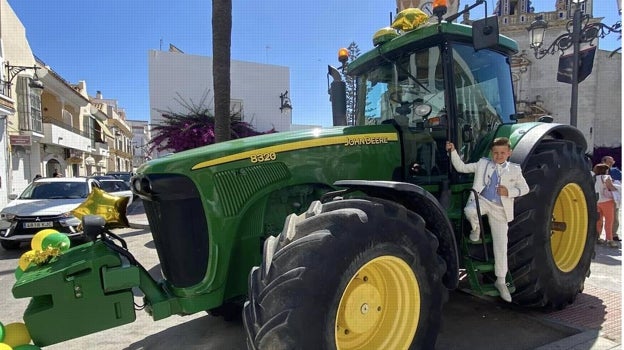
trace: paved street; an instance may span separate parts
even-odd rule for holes
[[[533,349],[620,349],[621,337],[621,250],[598,246],[596,258],[592,265],[592,275],[586,282],[585,293],[579,296],[577,302],[564,310],[546,313],[526,310],[489,298],[480,298],[458,291],[451,294],[450,299],[444,310],[442,327],[438,341],[437,349],[482,349],[486,348],[518,350]],[[136,349],[245,349],[242,323],[227,323],[222,319],[202,313],[184,317],[174,316],[155,322],[145,312],[137,311],[137,320],[133,323],[45,348],[48,349],[103,349],[107,350]],[[13,300],[10,289],[14,282],[13,272],[19,257],[27,248],[11,252],[0,249],[0,299],[2,303],[0,322],[7,323],[20,321],[28,300]],[[115,231],[127,240],[132,252],[143,265],[154,274],[159,274],[157,255],[149,231],[140,227]],[[138,305],[142,302],[140,298],[135,298]]]

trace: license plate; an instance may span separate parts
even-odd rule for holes
[[[53,227],[53,222],[25,222],[24,224],[24,228],[38,228]]]

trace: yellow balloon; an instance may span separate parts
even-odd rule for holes
[[[5,343],[0,343],[0,350],[13,350],[13,348]]]
[[[40,231],[32,238],[31,245],[31,249],[34,250],[43,250],[42,243],[45,237],[46,237],[51,234],[55,233],[59,233],[57,230],[53,229],[44,229]]]
[[[72,211],[71,212],[74,216],[81,220],[86,215],[101,215],[106,221],[106,227],[110,229],[115,228],[120,228],[129,227],[128,220],[126,214],[126,209],[129,199],[128,197],[122,196],[114,196],[98,188],[94,188],[85,201]]]
[[[5,336],[4,343],[11,347],[15,347],[20,345],[29,344],[31,340],[31,338],[25,324],[23,323],[12,323],[5,326]]]
[[[27,269],[35,255],[35,251],[34,250],[30,250],[21,255],[18,261],[18,266],[23,272]]]

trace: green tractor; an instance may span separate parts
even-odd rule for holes
[[[335,127],[270,134],[202,147],[147,162],[132,179],[133,190],[143,201],[165,280],[155,281],[114,235],[104,232],[102,221],[87,217],[84,230],[94,241],[69,250],[47,265],[30,268],[18,279],[12,291],[15,297],[33,297],[23,317],[35,344],[44,346],[134,321],[133,287],[143,291],[146,311],[155,319],[206,311],[230,318],[242,314],[250,349],[417,349],[434,348],[442,310],[450,290],[461,288],[477,295],[498,296],[493,284],[493,257],[488,225],[483,225],[482,241],[475,243],[467,239],[469,228],[462,211],[470,192],[473,175],[454,172],[444,142],[452,140],[464,161],[471,162],[488,155],[489,143],[496,137],[508,137],[514,146],[511,161],[520,164],[531,191],[515,202],[515,220],[510,223],[507,279],[514,303],[528,307],[564,308],[583,290],[595,244],[596,203],[583,134],[569,125],[537,122],[517,123],[509,56],[517,52],[517,43],[490,30],[491,18],[472,27],[443,21],[398,35],[383,29],[376,38],[376,47],[347,66],[344,72],[357,80],[357,125],[344,126],[344,86],[336,69],[331,68]]]

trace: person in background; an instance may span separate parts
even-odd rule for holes
[[[615,209],[615,200],[614,202],[612,191],[616,191],[611,178],[608,174],[609,169],[608,165],[600,163],[596,165],[593,170],[595,174],[595,191],[598,196],[597,204],[599,217],[597,223],[597,233],[599,238],[604,227],[606,237],[606,241],[598,238],[599,243],[605,243],[610,247],[618,247],[618,243],[613,240],[613,224]]]
[[[494,285],[498,290],[502,299],[510,303],[512,299],[505,280],[508,270],[507,252],[508,236],[508,223],[514,219],[514,198],[527,194],[530,189],[522,173],[522,168],[518,164],[507,162],[512,152],[509,139],[502,137],[493,140],[490,146],[492,159],[482,158],[477,162],[466,164],[462,161],[455,148],[453,143],[447,141],[445,149],[450,152],[453,167],[460,173],[475,173],[472,187],[479,195],[480,210],[482,215],[487,215],[492,236],[495,265],[495,274],[497,278]],[[475,199],[472,194],[464,210],[466,217],[473,228],[469,236],[471,241],[478,241],[481,233]]]
[[[621,198],[621,181],[622,175],[621,170],[614,166],[615,162],[614,158],[610,156],[604,156],[602,159],[602,163],[606,164],[609,168],[608,174],[610,175],[614,185],[616,187],[617,193],[614,192],[614,196],[615,204],[614,211],[613,234],[613,241],[621,241],[618,234],[619,227],[619,223],[620,209],[619,209]]]

